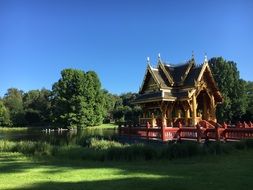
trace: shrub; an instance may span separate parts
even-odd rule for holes
[[[26,154],[35,155],[33,154],[47,155],[51,155],[52,153],[52,146],[49,144],[45,142],[24,141],[15,142],[6,140],[5,140],[1,140],[0,143],[0,151],[13,152],[18,152]]]
[[[15,143],[11,141],[4,140],[0,140],[0,151],[3,151],[1,152],[6,151],[7,151],[7,152],[12,150],[15,145]]]
[[[84,148],[80,146],[76,145],[70,145],[68,146],[54,146],[52,153],[52,155],[59,158],[68,159],[81,159],[84,153]]]
[[[122,147],[122,144],[118,142],[106,140],[99,140],[95,138],[91,138],[88,143],[88,147],[98,150],[104,150],[114,147]]]
[[[31,155],[53,156],[58,158],[71,159],[78,159],[91,160],[102,161],[106,160],[123,161],[148,160],[163,159],[174,159],[185,158],[200,155],[213,155],[226,154],[230,153],[235,150],[244,150],[248,149],[253,148],[253,140],[251,139],[232,143],[210,142],[204,144],[200,144],[192,142],[185,142],[173,144],[161,145],[157,146],[153,145],[139,144],[122,144],[118,142],[106,140],[99,140],[95,138],[90,138],[92,139],[87,140],[87,146],[83,147],[79,145],[73,145],[55,146],[45,142],[23,141],[17,142],[5,140],[0,140],[0,151],[11,152],[19,152],[24,154]]]

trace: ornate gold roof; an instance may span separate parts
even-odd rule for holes
[[[184,99],[188,99],[191,97],[193,90],[197,90],[200,83],[205,80],[207,87],[213,94],[216,102],[222,102],[222,97],[218,89],[207,61],[200,65],[196,65],[194,58],[190,60],[183,64],[174,65],[165,63],[159,57],[157,68],[151,67],[149,63],[144,77],[143,82],[140,88],[139,95],[135,101],[135,103],[138,103],[150,101],[163,100],[172,101]]]

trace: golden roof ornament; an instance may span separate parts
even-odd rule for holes
[[[158,64],[163,62],[161,60],[161,55],[162,54],[158,53]]]
[[[192,60],[194,60],[194,51],[192,51]]]
[[[204,63],[208,63],[207,54],[205,53]]]
[[[150,57],[147,57],[147,63],[150,64]]]

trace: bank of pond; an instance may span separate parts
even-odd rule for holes
[[[193,142],[170,143],[166,144],[150,144],[134,143],[132,144],[122,143],[112,140],[107,140],[91,137],[93,138],[87,138],[77,144],[61,145],[54,145],[44,141],[20,141],[0,140],[0,152],[17,152],[32,156],[38,156],[53,157],[61,159],[82,160],[104,161],[108,160],[119,161],[150,160],[170,160],[182,158],[187,158],[195,156],[216,155],[229,154],[237,151],[253,149],[253,139],[244,140],[239,142],[222,143],[220,142],[209,142],[204,144],[200,144]]]

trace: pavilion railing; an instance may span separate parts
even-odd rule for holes
[[[152,122],[152,118],[139,118],[139,122],[140,126],[146,126],[147,122],[150,123]]]
[[[180,125],[180,123],[178,127],[164,127],[166,126],[158,127],[151,127],[148,121],[144,127],[144,125],[128,124],[123,124],[119,125],[119,134],[122,135],[130,137],[128,138],[134,137],[138,137],[146,139],[151,139],[164,141],[181,140],[193,140],[199,142],[207,141],[211,140],[218,141],[222,140],[223,141],[229,141],[245,139],[249,138],[253,138],[253,123],[246,124],[248,123],[238,123],[237,125],[219,124],[214,122],[202,120],[196,126],[192,127],[187,127]]]

